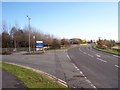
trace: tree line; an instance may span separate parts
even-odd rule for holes
[[[99,38],[98,42],[97,40],[97,45],[98,47],[103,49],[108,48],[110,49],[117,44],[115,41],[116,40],[110,40],[104,39],[104,40]]]
[[[71,44],[77,44],[86,43],[86,41],[78,38],[68,39],[62,38],[64,39],[60,39],[50,34],[48,34],[40,32],[41,31],[35,28],[30,26],[30,31],[29,29],[26,25],[23,29],[19,28],[20,27],[16,24],[10,28],[8,30],[8,27],[6,23],[4,21],[2,24],[2,34],[1,32],[0,37],[2,40],[2,48],[25,48],[29,47],[29,32],[30,34],[30,47],[35,47],[35,43],[37,43],[34,41],[42,41],[44,42],[44,46],[46,46],[52,48],[61,48],[61,46],[66,47],[64,46],[69,46]]]
[[[14,26],[8,29],[7,25],[8,24],[4,23],[2,25],[2,34],[1,32],[0,37],[2,40],[2,48],[13,48],[17,47],[15,48],[29,47],[29,32],[30,34],[30,43],[31,47],[34,47],[35,45],[35,41],[42,41],[44,42],[44,46],[48,46],[54,48],[60,48],[60,39],[59,39],[54,36],[49,34],[45,34],[41,32],[40,32],[36,29],[32,27],[30,27],[30,31],[28,27],[25,27],[22,29],[16,26]],[[32,37],[35,36],[35,38]]]

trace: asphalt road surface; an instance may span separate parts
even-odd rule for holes
[[[64,50],[58,51],[48,51],[43,54],[37,55],[3,55],[2,57],[2,61],[10,62],[22,65],[31,67],[36,69],[41,70],[50,74],[57,77],[58,78],[67,82],[68,86],[74,88],[114,88],[118,88],[118,67],[119,69],[118,60],[118,56],[106,53],[92,49],[92,47],[90,46],[80,46],[67,50],[69,51]]]
[[[74,48],[68,50],[68,52],[67,52],[70,58],[75,64],[84,74],[97,88],[118,88],[118,68],[120,68],[118,64],[118,60],[119,56],[114,55],[99,51],[94,49],[90,46],[83,46]]]
[[[71,88],[95,88],[94,86],[79,70],[72,62],[68,56],[66,50],[61,50],[59,51],[47,51],[43,54],[33,55],[18,55],[20,54],[14,55],[3,55],[2,57],[2,61],[7,62],[15,63],[21,65],[26,66],[39,70],[43,71],[52,75],[66,82],[67,82],[68,87]]]

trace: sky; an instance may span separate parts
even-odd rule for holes
[[[53,34],[55,36],[61,38],[69,38],[67,39],[74,38],[79,38],[89,40],[93,39],[97,40],[99,36],[100,37],[103,39],[111,39],[118,40],[118,3],[116,2],[2,2],[2,20],[6,22],[9,25],[7,26],[12,26],[16,23],[18,24],[20,28],[22,28],[26,25],[28,25],[28,20],[26,16],[27,14],[31,19],[31,26],[35,27],[36,28],[45,33]]]

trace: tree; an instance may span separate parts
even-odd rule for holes
[[[2,35],[2,48],[8,48],[12,46],[12,41],[11,43],[12,39],[11,37],[7,32],[3,32]]]
[[[56,48],[54,49],[60,48],[60,41],[57,39],[53,39],[52,46],[52,48]]]
[[[61,45],[68,46],[69,45],[69,41],[66,39],[61,39]]]

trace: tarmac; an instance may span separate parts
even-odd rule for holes
[[[23,82],[21,81],[15,76],[10,73],[9,73],[6,71],[2,69],[2,90],[5,90],[7,88],[17,88],[21,90],[21,89],[24,90],[27,88]],[[1,73],[0,75],[1,77]],[[1,68],[0,67],[0,69],[1,69]]]

